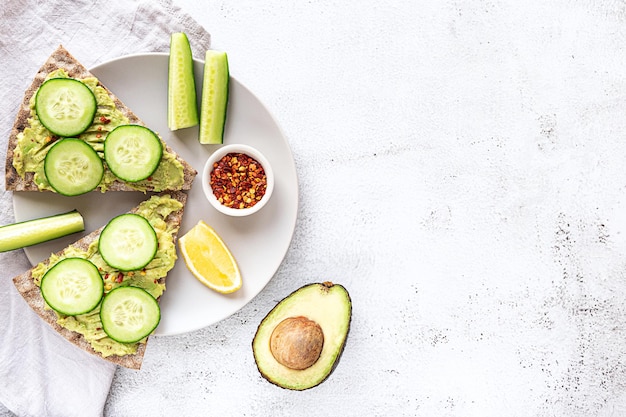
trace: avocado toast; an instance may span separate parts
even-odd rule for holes
[[[111,362],[133,369],[140,369],[148,336],[134,343],[121,343],[111,338],[103,329],[99,313],[102,304],[112,292],[123,287],[137,287],[145,289],[148,293],[158,300],[165,289],[165,278],[170,269],[174,266],[177,257],[175,245],[187,197],[186,193],[180,191],[154,195],[128,212],[137,214],[148,220],[156,232],[158,239],[158,248],[154,257],[146,266],[138,270],[122,271],[108,265],[101,255],[99,242],[104,226],[84,237],[13,279],[16,288],[35,312],[65,338],[87,352],[102,357]],[[70,258],[87,259],[96,266],[102,279],[104,296],[98,306],[86,313],[72,316],[59,313],[50,307],[42,295],[41,283],[48,272],[65,260]]]
[[[104,144],[109,132],[122,125],[136,125],[145,126],[142,120],[63,47],[59,46],[51,55],[35,76],[31,85],[26,91],[9,138],[5,167],[6,191],[57,191],[49,182],[44,171],[45,156],[52,147],[66,138],[62,135],[54,134],[41,122],[36,109],[37,96],[41,86],[49,79],[62,79],[77,80],[91,89],[97,101],[96,109],[92,121],[85,131],[76,135],[68,135],[82,140],[93,148],[100,159],[104,160]],[[197,171],[173,150],[159,137],[162,147],[162,157],[154,173],[142,180],[134,181],[126,181],[113,174],[107,163],[103,163],[102,179],[93,190],[104,191],[128,191],[157,192],[177,190],[189,190],[196,175]]]

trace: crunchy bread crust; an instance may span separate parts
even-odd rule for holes
[[[80,334],[67,329],[57,324],[57,315],[53,310],[45,308],[45,303],[39,287],[35,284],[32,275],[33,268],[13,278],[14,285],[25,300],[36,313],[55,330],[65,338],[80,348],[92,354],[102,357],[102,355],[94,350],[84,336]],[[108,361],[132,369],[140,369],[145,351],[147,342],[139,344],[137,352],[131,355],[119,356],[114,355],[103,358]],[[170,214],[166,220],[168,224],[180,227],[187,197],[186,193],[179,191],[160,193],[163,195],[169,195],[183,204],[183,208]],[[85,250],[98,238],[104,226],[82,238],[73,244],[74,247]],[[165,283],[165,277],[161,277],[160,281]],[[133,208],[130,212],[135,212],[137,208]],[[177,240],[177,234],[175,234],[173,239]],[[56,254],[60,254],[64,251],[60,251]]]
[[[17,145],[17,137],[28,125],[28,120],[30,116],[30,109],[29,104],[32,97],[50,72],[61,68],[67,71],[70,77],[77,78],[95,77],[92,73],[85,67],[60,44],[36,74],[31,85],[26,91],[18,112],[9,137],[5,166],[5,188],[9,191],[40,191],[34,182],[32,173],[28,173],[22,178],[13,166],[13,158],[15,149]],[[189,190],[196,175],[197,171],[170,148],[167,144],[163,141],[165,152],[173,153],[184,168],[184,182],[181,190]],[[126,115],[131,123],[146,125],[143,121],[103,84],[99,83],[111,97],[120,111]],[[121,181],[116,181],[109,186],[108,191],[137,191]],[[149,189],[146,191],[155,191]]]

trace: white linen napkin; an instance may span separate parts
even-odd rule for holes
[[[4,163],[8,137],[19,105],[36,72],[60,43],[88,68],[113,58],[133,53],[169,50],[169,37],[172,32],[183,31],[188,34],[194,51],[206,50],[210,45],[210,36],[201,26],[169,1],[87,0],[68,1],[4,0],[0,6],[0,64],[0,162]],[[82,351],[58,335],[32,311],[16,290],[11,279],[31,267],[22,249],[0,255],[0,402],[11,412],[19,416],[101,416],[115,370],[115,366]],[[4,169],[0,169],[0,225],[13,223],[12,193],[4,190]]]

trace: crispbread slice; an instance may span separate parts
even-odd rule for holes
[[[22,178],[13,166],[13,159],[19,133],[29,126],[30,111],[30,100],[44,81],[49,73],[58,69],[64,69],[70,77],[82,79],[95,76],[61,45],[52,54],[36,74],[31,85],[26,91],[8,140],[8,147],[5,165],[6,174],[5,179],[5,186],[7,191],[40,191],[33,179],[33,173],[28,173]],[[196,175],[197,171],[164,142],[164,152],[172,153],[183,166],[184,170],[184,182],[181,190],[189,190]],[[103,84],[99,83],[107,92],[113,100],[117,108],[129,119],[130,123],[145,125],[142,120]],[[137,191],[122,180],[117,180],[108,187],[106,191]],[[146,191],[156,191],[151,188]],[[169,190],[155,190],[159,191],[171,191]]]
[[[104,357],[94,350],[82,334],[67,329],[57,323],[57,315],[54,310],[47,308],[39,287],[35,284],[32,274],[34,267],[14,278],[13,281],[18,291],[37,314],[55,330],[65,338],[80,348],[97,356]],[[109,361],[122,366],[133,369],[140,369],[147,343],[140,343],[136,353],[122,356],[111,355],[103,358]],[[181,223],[187,196],[185,192],[177,191],[175,192],[164,193],[160,195],[169,195],[183,204],[181,209],[172,213],[165,219],[172,233],[175,241]],[[98,239],[104,226],[103,226],[70,245],[85,251],[92,243]],[[158,281],[165,282],[166,277],[162,276]],[[136,212],[139,205],[128,212]],[[42,262],[49,264],[49,259]],[[65,249],[56,254],[61,255]]]

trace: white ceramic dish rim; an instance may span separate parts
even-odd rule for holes
[[[208,205],[200,184],[196,184],[188,193],[188,201],[179,236],[194,226],[198,218],[202,218],[214,227],[238,259],[245,280],[243,288],[233,294],[225,295],[214,293],[193,278],[182,262],[177,262],[167,279],[167,290],[161,299],[162,318],[154,336],[166,336],[188,333],[216,323],[230,316],[245,306],[266,286],[278,269],[290,245],[296,225],[298,208],[298,182],[295,164],[287,139],[273,116],[258,98],[231,73],[231,87],[225,143],[248,143],[261,150],[270,161],[275,175],[275,184],[272,199],[264,209],[255,215],[237,219],[217,212]],[[197,147],[197,132],[192,128],[171,133],[167,127],[166,105],[167,95],[167,53],[152,52],[122,56],[103,63],[90,70],[171,146],[199,171],[216,146]],[[33,265],[99,227],[116,214],[121,214],[147,198],[145,194],[128,192],[102,194],[97,192],[69,198],[46,192],[16,192],[12,201],[17,222],[77,209],[85,218],[86,231],[24,249],[26,254]],[[200,89],[203,72],[203,61],[195,59],[196,87]]]

